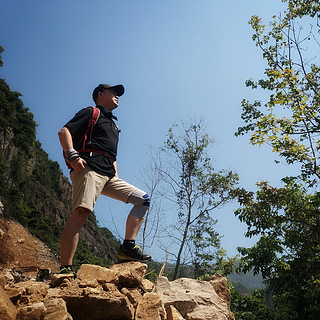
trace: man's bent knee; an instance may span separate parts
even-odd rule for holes
[[[139,218],[144,218],[145,215],[150,206],[150,202],[151,200],[148,194],[141,190],[137,189],[130,196],[128,200],[128,202],[134,205],[134,206],[130,212],[130,214]]]

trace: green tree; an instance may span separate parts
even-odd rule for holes
[[[0,48],[0,67],[4,66],[3,65],[3,63],[1,55],[4,50],[4,49],[1,45]]]
[[[285,309],[290,313],[282,315],[284,319],[316,319],[320,312],[320,217],[319,213],[320,193],[309,195],[303,187],[287,177],[284,188],[277,188],[270,186],[266,181],[258,184],[259,189],[255,195],[244,191],[239,192],[239,199],[243,207],[236,210],[236,214],[242,222],[246,222],[248,226],[247,238],[260,234],[260,240],[251,248],[237,248],[244,257],[239,268],[244,272],[251,270],[256,274],[261,272],[269,287],[275,294],[275,302],[279,309]]]
[[[167,140],[162,150],[166,157],[165,161],[168,165],[164,167],[158,167],[166,186],[164,193],[165,197],[178,205],[177,221],[170,232],[171,239],[175,239],[178,251],[175,255],[176,262],[172,278],[176,279],[179,275],[180,267],[191,262],[194,268],[194,276],[198,277],[207,272],[213,271],[214,264],[220,252],[220,238],[214,227],[217,221],[210,216],[211,211],[221,206],[232,199],[232,192],[238,180],[238,175],[230,171],[215,171],[206,151],[214,141],[204,132],[204,121],[195,119],[188,124],[183,122],[170,128]]]
[[[242,101],[242,118],[246,124],[238,129],[236,135],[251,133],[250,143],[254,145],[269,144],[287,165],[300,164],[301,170],[297,177],[285,177],[281,180],[285,185],[281,188],[272,187],[266,182],[259,182],[257,194],[239,189],[237,193],[241,207],[236,212],[240,220],[248,224],[247,237],[260,236],[259,242],[251,248],[239,248],[239,252],[243,255],[240,270],[247,271],[253,268],[255,273],[261,272],[275,295],[276,308],[281,314],[282,319],[318,319],[320,312],[320,243],[319,232],[320,228],[319,213],[320,195],[318,191],[320,172],[319,161],[320,141],[319,137],[320,127],[320,116],[319,112],[320,102],[319,90],[320,84],[320,68],[314,55],[319,52],[320,34],[320,6],[318,1],[308,1],[290,0],[286,11],[279,17],[274,16],[268,32],[259,17],[253,16],[249,22],[254,30],[253,39],[262,52],[267,64],[265,71],[265,78],[258,81],[249,78],[245,85],[254,89],[268,90],[271,94],[265,104],[258,100],[251,103],[247,100]]]
[[[315,184],[320,177],[319,162],[320,140],[318,136],[320,129],[320,116],[319,112],[320,96],[319,90],[320,78],[320,68],[315,62],[314,55],[319,49],[320,44],[319,23],[318,25],[319,14],[308,17],[315,21],[316,30],[311,26],[307,31],[300,25],[306,20],[295,17],[302,11],[297,9],[298,4],[294,7],[295,3],[310,4],[309,10],[320,12],[320,5],[313,1],[290,1],[288,10],[283,18],[273,17],[270,31],[265,33],[265,27],[258,16],[252,16],[250,23],[254,31],[253,39],[263,53],[263,58],[267,60],[267,67],[265,71],[266,79],[261,79],[257,81],[250,79],[246,81],[246,86],[254,89],[258,88],[271,91],[269,99],[264,105],[258,100],[252,103],[244,99],[242,103],[243,112],[242,119],[248,124],[239,128],[236,136],[253,131],[250,141],[253,145],[270,144],[272,151],[277,153],[289,164],[297,163],[301,164],[301,177],[311,184]]]
[[[228,287],[230,291],[231,295],[231,302],[230,309],[234,314],[236,320],[279,320],[281,319],[277,313],[277,312],[269,309],[266,302],[265,294],[264,290],[260,289],[253,292],[252,296],[245,296],[243,297],[236,291],[231,283],[228,283]]]

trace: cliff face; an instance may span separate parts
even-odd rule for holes
[[[31,233],[43,241],[57,254],[59,253],[59,242],[61,233],[71,213],[72,188],[67,178],[63,174],[57,162],[49,159],[47,154],[41,147],[40,142],[36,141],[35,133],[36,124],[29,109],[24,107],[22,102],[19,98],[20,94],[16,92],[12,92],[4,80],[0,79],[0,200],[2,207],[0,214],[5,218],[15,219],[28,228]],[[115,249],[109,245],[110,241],[117,242],[111,235],[108,240],[102,229],[98,227],[95,217],[93,214],[81,232],[81,239],[75,261],[78,266],[85,262],[109,264],[115,259]]]

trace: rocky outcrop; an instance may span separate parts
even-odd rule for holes
[[[156,282],[156,291],[160,296],[166,308],[172,306],[179,312],[183,319],[217,319],[230,320],[234,319],[233,315],[230,311],[230,295],[228,300],[227,298],[228,294],[218,294],[215,290],[215,280],[211,280],[210,282],[196,280],[188,278],[180,278],[170,283],[166,277],[160,277]],[[226,286],[224,291],[229,291]]]
[[[120,264],[116,264],[109,268],[92,265],[82,265],[74,279],[74,275],[66,275],[52,274],[49,280],[39,281],[31,280],[16,282],[11,270],[3,270],[0,274],[0,319],[7,320],[89,320],[180,320],[235,320],[230,308],[230,296],[223,277],[216,275],[207,281],[201,281],[184,278],[171,282],[165,277],[158,278],[155,284],[144,278],[147,266],[139,262],[128,262]],[[219,287],[219,293],[216,292],[215,287]]]

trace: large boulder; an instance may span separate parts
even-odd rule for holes
[[[17,311],[15,306],[11,301],[2,287],[0,285],[0,319],[3,320],[11,320],[16,319],[16,317]]]
[[[119,292],[100,292],[90,289],[92,290],[84,290],[76,295],[64,295],[63,298],[66,302],[68,311],[74,319],[79,319],[102,320],[100,319],[109,320],[134,320],[134,309],[128,298],[123,294]]]
[[[203,279],[204,281],[208,281],[213,287],[216,292],[220,298],[221,298],[227,303],[228,307],[229,308],[230,308],[231,298],[231,294],[228,288],[227,287],[227,279],[219,274],[217,273],[209,277]]]
[[[170,283],[166,277],[159,277],[156,282],[156,291],[161,297],[166,308],[172,305],[176,308],[183,318],[187,320],[210,320],[214,319],[221,320],[234,320],[234,315],[230,310],[227,303],[217,294],[212,285],[208,282],[185,278],[180,278]]]
[[[181,315],[173,305],[169,305],[166,309],[167,316],[167,320],[184,320],[184,319]]]
[[[77,278],[81,280],[95,279],[100,283],[112,283],[117,284],[119,281],[118,272],[111,269],[106,268],[99,266],[95,266],[87,264],[83,264],[80,268],[77,273]]]
[[[159,295],[155,293],[147,293],[139,300],[138,305],[136,311],[136,316],[135,320],[165,320],[167,319],[165,310],[164,305]]]
[[[142,283],[145,273],[146,273],[147,265],[139,262],[126,262],[128,263],[123,263],[115,264],[109,268],[111,270],[119,274],[119,286],[122,287],[132,288],[133,287],[139,287]]]
[[[72,316],[68,313],[66,303],[63,299],[59,298],[53,299],[47,298],[44,300],[44,304],[46,308],[46,313],[43,318],[43,320],[73,320]]]

